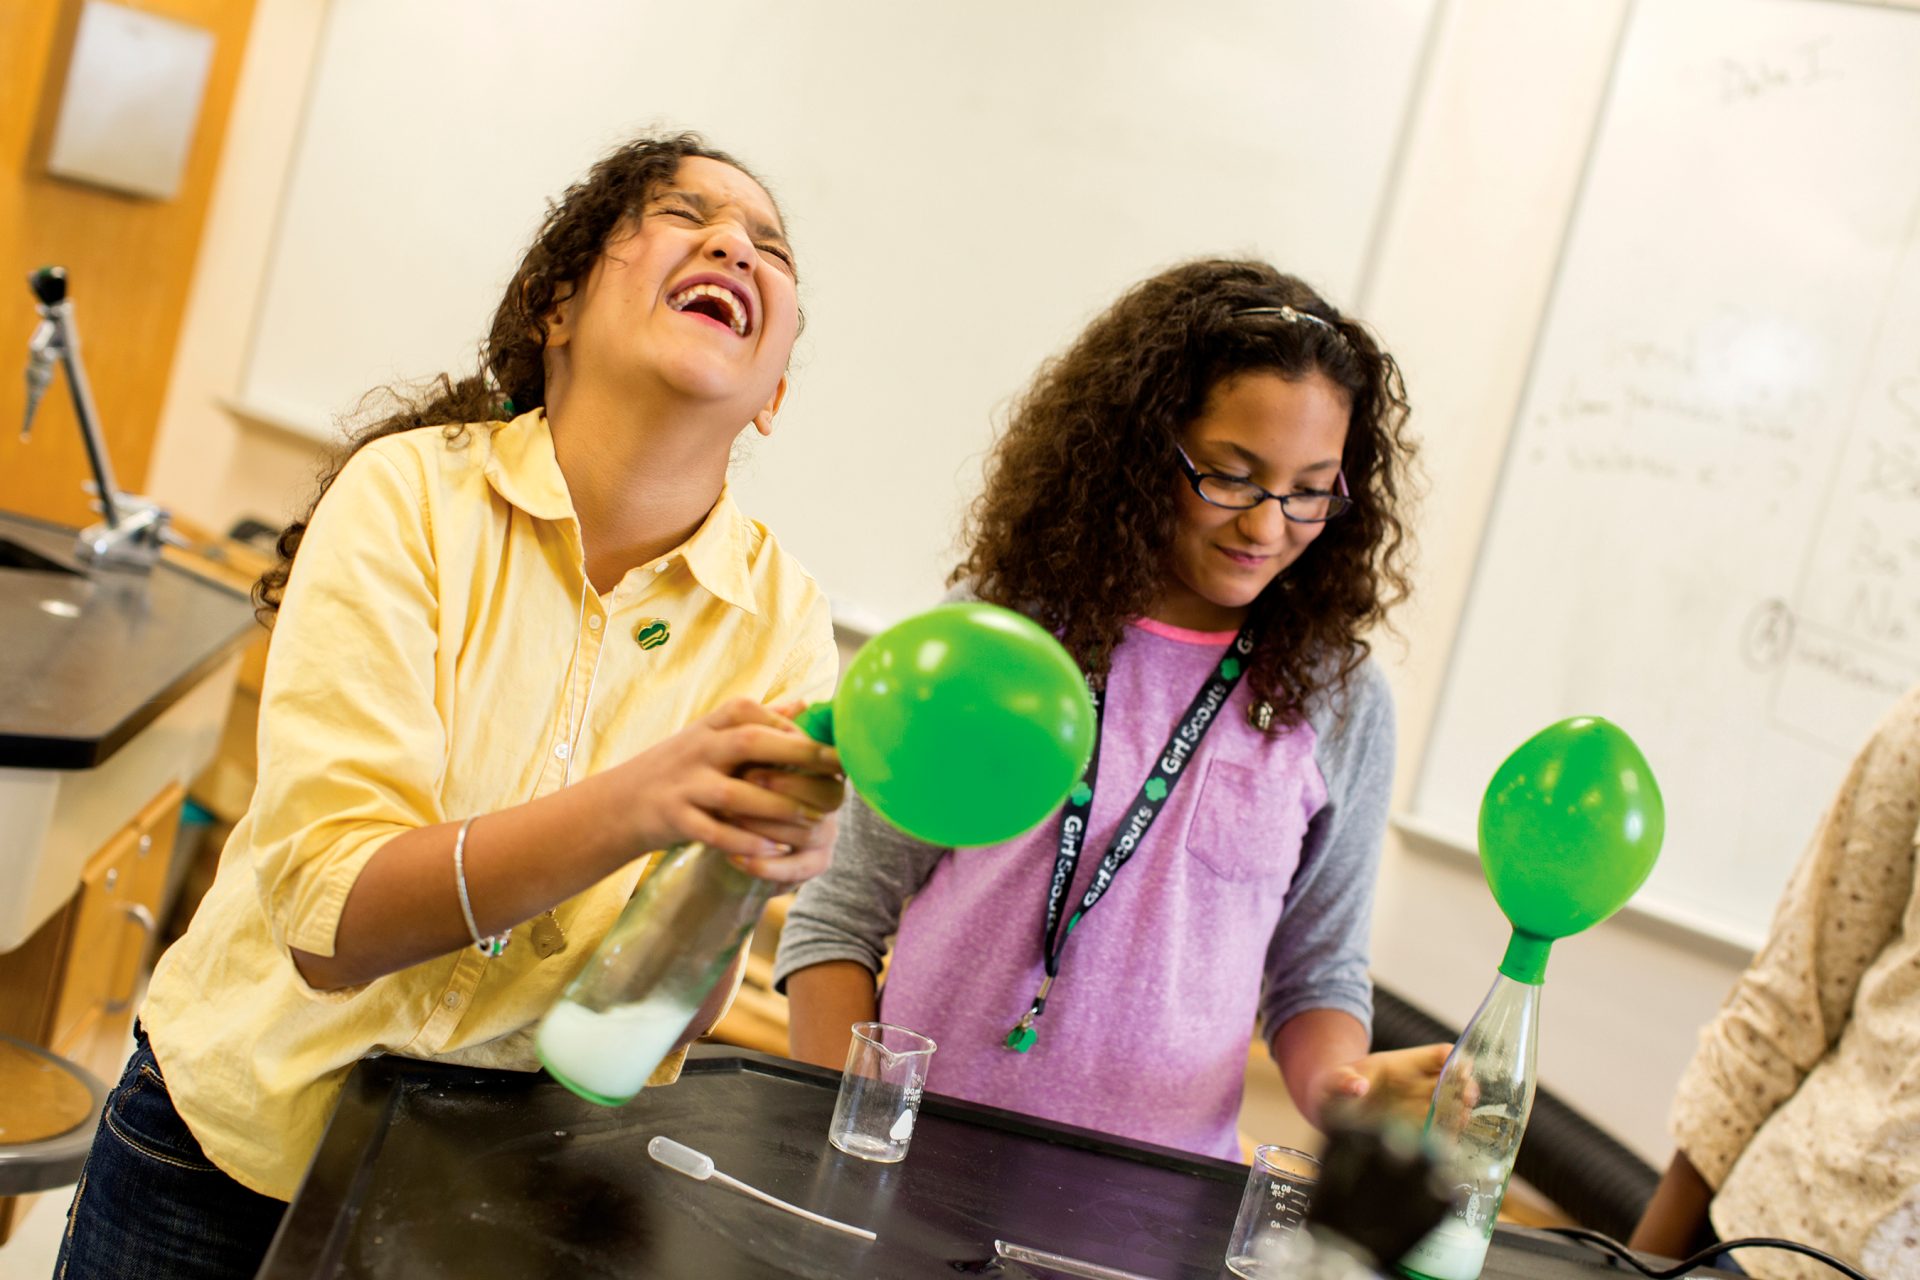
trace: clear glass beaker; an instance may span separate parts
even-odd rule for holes
[[[1303,1226],[1319,1174],[1319,1161],[1309,1154],[1277,1145],[1257,1146],[1228,1247],[1226,1265],[1233,1274],[1253,1280],[1290,1275],[1291,1237]]]
[[[831,1145],[845,1153],[876,1162],[891,1163],[905,1158],[917,1114],[931,1057],[937,1047],[934,1040],[905,1028],[880,1022],[853,1023],[853,1036],[829,1131]]]

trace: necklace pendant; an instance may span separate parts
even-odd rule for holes
[[[1006,1037],[1004,1043],[1006,1047],[1020,1054],[1028,1053],[1037,1041],[1037,1029],[1034,1024],[1034,1017],[1030,1013],[1021,1019]]]
[[[553,912],[549,911],[531,921],[530,942],[537,956],[543,960],[564,951],[567,946],[567,938],[558,924]]]
[[[1014,1052],[1022,1054],[1029,1052],[1037,1041],[1037,1020],[1044,1010],[1047,998],[1054,981],[1054,974],[1047,974],[1040,983],[1035,998],[1028,1011],[1008,1034],[1003,1043]]]

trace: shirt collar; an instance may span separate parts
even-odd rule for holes
[[[490,484],[505,500],[538,519],[577,524],[577,514],[556,456],[544,408],[536,408],[494,428],[490,452],[483,471]],[[683,557],[698,583],[711,593],[750,614],[758,614],[750,583],[749,561],[752,539],[748,522],[731,499],[730,485],[725,487],[707,517],[688,540],[668,554]]]
[[[731,499],[730,485],[726,485],[705,521],[676,552],[683,556],[696,579],[711,593],[751,615],[759,612],[750,585],[749,556],[751,541],[749,523]]]
[[[576,521],[576,515],[563,473],[559,467],[544,409],[536,408],[492,429],[491,450],[483,471],[490,484],[506,501],[537,518],[552,521]]]

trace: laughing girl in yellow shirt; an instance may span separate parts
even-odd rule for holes
[[[307,520],[290,527],[258,597],[277,617],[261,702],[258,789],[189,933],[157,965],[128,1069],[111,1098],[73,1202],[60,1277],[251,1277],[314,1152],[347,1072],[369,1052],[532,1070],[531,1027],[585,961],[635,888],[645,853],[689,839],[708,842],[760,877],[797,882],[828,864],[838,760],[766,706],[825,694],[835,658],[825,599],[799,565],[733,505],[724,485],[730,446],[745,425],[771,431],[799,321],[794,263],[774,201],[742,167],[691,135],[638,140],[605,159],[554,208],[508,286],[483,349],[484,375],[453,382],[361,435]],[[718,995],[688,1028],[688,1040],[718,1016]],[[677,1075],[679,1053],[654,1078]]]

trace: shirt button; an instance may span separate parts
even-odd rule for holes
[[[450,991],[444,996],[444,1004],[449,1009],[453,1009],[458,1007],[460,1003],[460,997],[458,993]]]
[[[556,758],[564,761],[568,759],[571,753],[571,749],[570,744],[564,742],[557,745],[554,749],[553,753]]]
[[[671,561],[663,561],[656,565],[654,570],[657,575],[665,572],[671,567]]]
[[[601,618],[596,615],[589,618],[587,623],[589,630],[597,632],[602,628],[603,622]]]

